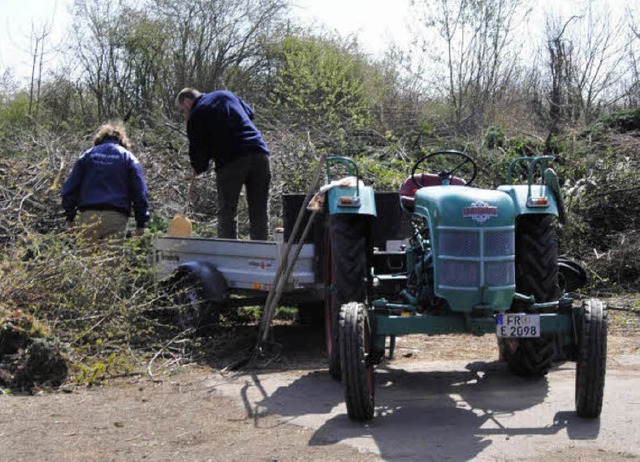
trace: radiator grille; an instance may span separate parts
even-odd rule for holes
[[[485,256],[489,257],[500,256],[510,256],[515,254],[515,235],[513,231],[508,231],[506,232],[489,232],[485,233]]]
[[[439,238],[439,254],[445,256],[461,257],[472,256],[479,256],[479,236],[477,232],[468,232],[448,231],[442,233]]]
[[[489,287],[498,286],[506,286],[515,284],[515,266],[513,262],[487,262],[485,265],[485,279],[486,283]]]
[[[504,229],[498,230],[479,229],[471,231],[452,229],[443,229],[440,234],[438,243],[439,279],[438,284],[442,286],[471,288],[486,287],[502,287],[515,285],[515,234],[513,229]]]
[[[444,261],[440,265],[441,272],[440,283],[447,286],[470,287],[476,287],[479,283],[478,263],[468,262]]]

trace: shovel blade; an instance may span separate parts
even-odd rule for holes
[[[176,214],[172,220],[168,228],[167,232],[167,236],[172,237],[192,237],[192,224],[190,220],[186,215],[182,214]]]

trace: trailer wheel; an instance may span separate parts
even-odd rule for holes
[[[374,374],[373,365],[370,359],[370,327],[366,308],[362,303],[353,302],[342,306],[340,312],[340,350],[342,374],[342,381],[348,415],[352,420],[361,421],[367,421],[372,419],[374,414]]]
[[[525,215],[518,218],[516,230],[516,291],[521,294],[534,296],[537,303],[559,300],[560,290],[558,282],[558,246],[553,224],[554,216],[547,214]],[[499,358],[507,361],[510,371],[516,375],[527,377],[540,377],[546,375],[551,368],[557,355],[556,348],[557,339],[555,335],[544,334],[538,338],[507,339],[498,337]],[[511,309],[515,311],[526,311],[527,305],[519,301],[514,301]]]
[[[198,274],[198,271],[188,268],[179,270],[170,283],[168,289],[171,301],[175,310],[174,321],[182,330],[191,329],[201,330],[217,325],[221,315],[226,310],[227,288],[226,281],[221,273],[215,267],[207,267],[204,274]]]
[[[606,312],[604,303],[599,300],[592,299],[584,301],[581,307],[578,334],[579,332],[579,346],[576,370],[575,395],[575,402],[577,415],[584,418],[595,418],[600,416],[602,408],[606,369],[607,333]]]
[[[349,302],[365,302],[367,290],[367,267],[370,251],[370,220],[368,216],[349,214],[338,214],[329,216],[328,221],[325,274],[325,287],[327,291],[325,297],[325,337],[330,375],[339,381],[341,372],[340,359],[338,325],[339,310],[342,305]]]

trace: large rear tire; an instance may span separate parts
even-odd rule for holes
[[[340,312],[340,333],[339,337],[342,374],[342,381],[348,416],[353,420],[360,421],[367,421],[373,419],[375,404],[374,381],[374,371],[370,356],[371,339],[369,322],[366,307],[360,303],[353,302],[342,306]]]
[[[575,402],[577,415],[584,418],[595,418],[600,416],[602,408],[606,370],[607,336],[606,312],[604,303],[598,299],[585,300],[581,306],[579,331],[579,346],[576,370],[575,395]]]
[[[328,221],[325,275],[325,286],[328,290],[325,297],[325,333],[326,345],[330,375],[339,381],[341,372],[338,322],[340,307],[349,302],[365,302],[367,293],[367,269],[370,252],[370,220],[368,216],[348,214],[338,214],[329,216]]]
[[[561,291],[558,284],[558,248],[553,215],[538,215],[524,215],[518,218],[516,229],[516,291],[521,294],[535,297],[536,304],[558,300]],[[509,339],[498,338],[500,358],[507,361],[510,371],[516,375],[527,377],[543,377],[551,369],[556,353],[556,335],[544,334],[538,338]],[[519,301],[514,301],[512,311],[527,311],[527,305]]]

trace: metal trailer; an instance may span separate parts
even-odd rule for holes
[[[191,274],[197,279],[199,292],[191,297],[213,298],[229,306],[249,306],[263,303],[272,286],[277,269],[281,265],[285,244],[281,241],[244,241],[210,238],[193,238],[161,237],[155,240],[153,251],[153,263],[156,281],[160,283]],[[316,250],[311,242],[303,245],[289,278],[285,283],[284,302],[297,304],[312,301],[321,301],[323,284],[317,280],[315,267]],[[218,278],[211,275],[222,276],[223,282]],[[238,297],[230,298],[232,294]]]
[[[180,310],[192,314],[180,318],[191,323],[200,321],[194,318],[194,313],[210,311],[215,314],[243,306],[264,306],[274,286],[274,282],[285,263],[288,240],[301,246],[292,268],[281,287],[280,304],[297,307],[299,315],[305,322],[320,323],[325,320],[325,297],[332,303],[336,297],[326,297],[332,290],[332,284],[331,257],[332,223],[352,219],[373,222],[375,231],[371,237],[379,267],[387,273],[397,261],[401,262],[401,245],[411,232],[410,224],[403,216],[396,192],[373,192],[372,188],[362,186],[356,164],[351,159],[340,157],[331,157],[326,160],[326,172],[329,184],[334,176],[330,167],[340,164],[347,173],[355,178],[357,187],[335,186],[326,193],[326,206],[314,221],[308,234],[301,231],[312,218],[312,213],[306,210],[301,218],[302,226],[296,227],[298,217],[305,204],[305,194],[284,194],[283,199],[283,230],[274,233],[274,241],[261,241],[202,238],[158,237],[154,244],[152,259],[156,281],[171,297]],[[333,339],[333,325],[331,321],[326,334]],[[384,279],[379,285],[383,288],[390,284]],[[330,340],[327,345],[330,350],[334,342]]]

